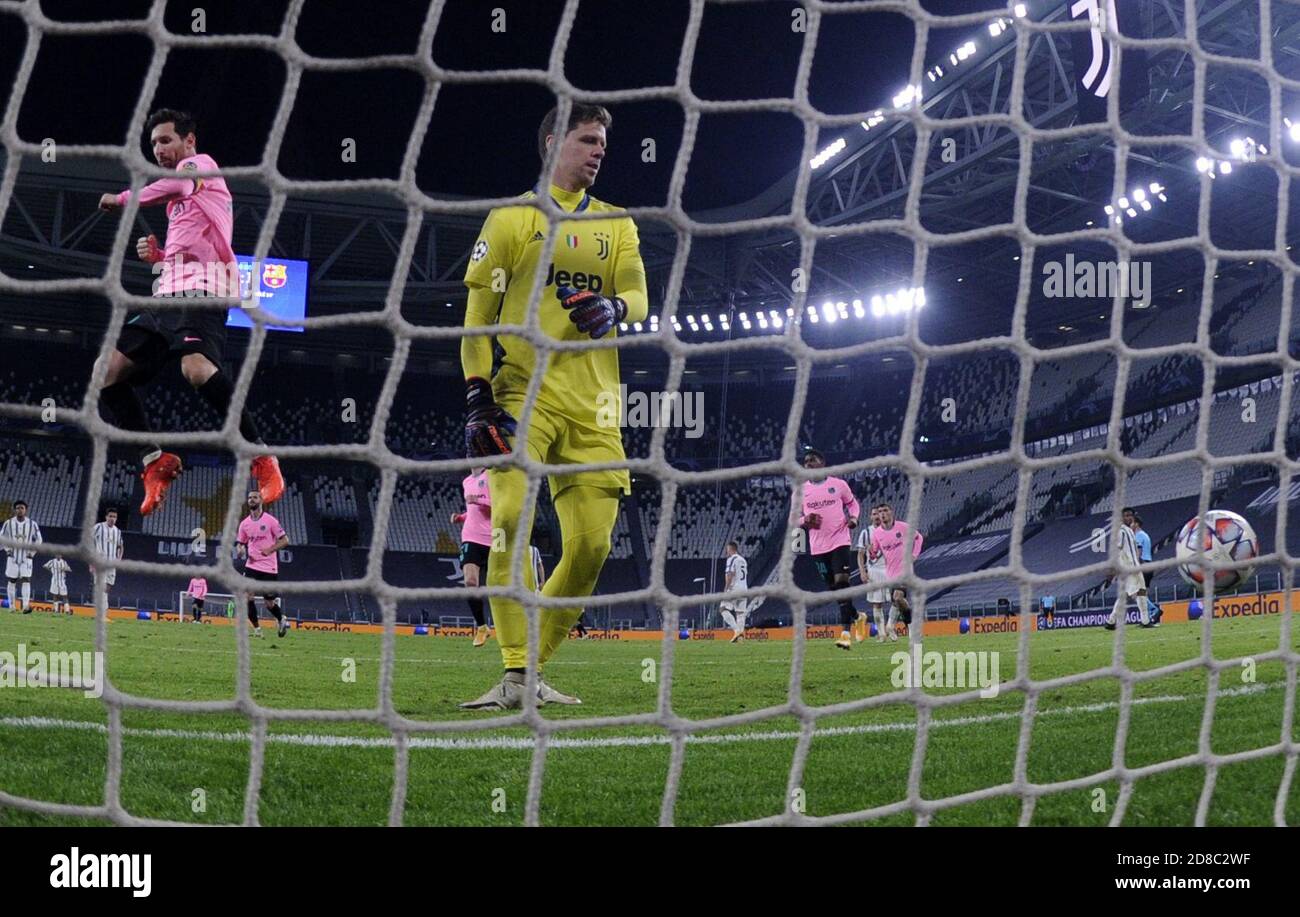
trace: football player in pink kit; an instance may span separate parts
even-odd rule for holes
[[[462,524],[460,558],[465,586],[469,588],[477,587],[486,580],[492,537],[489,479],[484,466],[476,469],[461,482],[467,511],[450,516],[453,524]],[[475,597],[467,600],[475,621],[474,647],[484,646],[489,636],[482,598]]]
[[[892,505],[884,502],[880,507],[880,525],[873,531],[871,544],[884,553],[886,577],[893,581],[903,576],[904,564],[904,552],[910,540],[913,560],[921,553],[924,538],[920,532],[911,531],[906,523],[896,520]],[[889,615],[888,628],[891,639],[897,639],[894,632],[896,621],[900,613],[905,623],[911,628],[911,608],[905,588],[894,585],[891,589],[891,607]]]
[[[838,477],[829,476],[819,481],[805,481],[802,486],[802,518],[800,525],[809,530],[809,551],[828,588],[833,591],[849,588],[852,563],[850,531],[856,527],[860,508],[847,483]],[[852,645],[850,631],[857,618],[857,612],[850,598],[839,599],[842,633],[835,645],[848,651]],[[824,456],[816,449],[808,449],[803,458],[804,467],[810,469],[826,467]]]
[[[250,579],[273,582],[278,579],[278,550],[288,546],[289,541],[279,521],[273,516],[263,511],[263,502],[258,491],[251,491],[246,502],[251,513],[239,524],[236,549],[239,556],[246,558],[244,576]],[[284,637],[289,627],[288,619],[279,606],[279,594],[267,592],[262,594],[268,611],[278,620],[278,637]],[[254,595],[250,593],[247,607],[248,617],[254,628],[255,636],[262,637]]]
[[[192,599],[193,623],[200,623],[204,609],[205,598],[208,592],[208,585],[206,579],[200,575],[192,578],[189,583],[187,590]]]
[[[141,189],[138,204],[143,207],[165,204],[169,223],[165,246],[160,252],[155,235],[138,238],[136,248],[139,259],[155,265],[155,297],[236,297],[240,294],[238,264],[232,249],[233,202],[225,181],[221,177],[191,178],[188,173],[217,170],[218,166],[209,155],[196,153],[195,119],[183,112],[160,108],[146,122],[155,159],[160,167],[176,169],[180,176],[158,180]],[[151,427],[136,389],[149,383],[172,360],[179,359],[182,375],[224,420],[233,395],[233,380],[221,369],[225,330],[225,309],[188,309],[144,310],[129,317],[110,358],[101,399],[116,425],[125,430],[148,432]],[[144,491],[141,515],[150,515],[161,503],[169,486],[182,470],[181,458],[153,444],[142,447]],[[264,503],[270,504],[282,496],[284,484],[275,456],[261,454],[251,464]],[[111,212],[124,208],[133,194],[129,190],[101,196],[99,209]],[[263,443],[246,407],[240,418],[240,433],[252,443]]]

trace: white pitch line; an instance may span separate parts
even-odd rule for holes
[[[409,748],[445,750],[532,750],[535,743],[533,738],[488,738],[454,739],[415,737],[408,740]],[[315,734],[267,734],[267,743],[295,746],[347,748],[394,748],[394,739]],[[601,748],[669,745],[671,737],[666,735],[599,738],[553,738],[547,743],[549,748]],[[155,729],[123,728],[123,735],[146,738],[167,738],[242,743],[250,742],[250,733]],[[0,717],[0,727],[79,730],[107,734],[107,726],[98,723],[37,717]],[[689,744],[730,744],[757,741],[787,741],[799,739],[799,731],[774,731],[687,736]],[[816,729],[814,735],[820,737],[915,731],[915,723],[886,723]],[[1021,711],[1006,712],[931,721],[931,728],[977,725],[1021,719]],[[1104,702],[1095,704],[1039,710],[1037,717],[1087,714],[1119,709],[1119,702]],[[1132,700],[1132,706],[1205,700],[1205,694],[1191,695],[1164,695]],[[1284,682],[1219,690],[1218,697],[1245,696],[1285,687]]]

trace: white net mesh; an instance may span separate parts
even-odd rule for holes
[[[632,217],[669,222],[679,237],[657,342],[670,359],[665,390],[679,392],[688,354],[779,347],[799,367],[780,461],[699,473],[677,470],[664,459],[664,430],[655,430],[648,458],[625,464],[662,482],[661,520],[672,520],[679,487],[771,474],[810,478],[796,462],[796,444],[814,365],[905,347],[916,362],[898,454],[837,467],[837,474],[894,466],[906,473],[914,495],[941,472],[919,462],[912,450],[927,367],[936,358],[999,348],[1016,354],[1021,370],[1009,456],[1019,470],[1017,506],[1026,504],[1034,471],[1084,457],[1111,462],[1118,471],[1114,507],[1124,505],[1125,472],[1159,462],[1129,458],[1118,447],[1122,405],[1116,399],[1105,448],[1066,457],[1033,459],[1023,450],[1031,378],[1037,362],[1093,352],[1114,353],[1118,367],[1116,392],[1124,390],[1136,352],[1124,343],[1119,309],[1107,339],[1047,353],[1030,345],[1024,333],[1034,251],[1043,244],[1095,239],[1108,241],[1123,261],[1188,245],[1188,241],[1137,245],[1115,228],[1042,236],[1028,228],[1025,211],[1034,143],[1083,136],[1098,126],[1042,129],[1025,120],[1022,103],[1028,38],[1037,31],[1086,29],[1088,24],[1015,19],[1015,70],[1007,113],[945,120],[942,128],[997,127],[1015,132],[1019,155],[1013,220],[952,236],[936,236],[920,223],[925,158],[913,159],[903,218],[833,228],[836,234],[904,234],[913,245],[913,287],[923,287],[931,247],[1015,235],[1022,251],[1019,288],[1011,335],[938,348],[920,340],[914,313],[901,336],[830,350],[812,348],[800,335],[807,294],[795,292],[793,319],[782,336],[690,346],[670,331],[694,235],[785,228],[798,234],[803,275],[811,275],[816,246],[833,231],[806,220],[811,172],[799,171],[789,215],[713,224],[696,223],[683,210],[683,190],[701,115],[728,112],[787,112],[804,123],[803,162],[815,157],[819,130],[857,124],[871,113],[824,116],[808,100],[817,34],[837,12],[893,12],[909,17],[916,32],[909,84],[921,86],[935,28],[984,28],[994,13],[938,17],[908,2],[803,3],[807,17],[793,98],[722,102],[701,99],[690,89],[690,68],[707,3],[692,0],[674,85],[590,94],[569,83],[563,65],[580,0],[565,3],[547,70],[449,72],[434,64],[431,49],[444,4],[431,3],[414,54],[347,59],[313,58],[294,39],[305,0],[291,2],[280,35],[189,36],[166,31],[159,1],[146,21],[73,23],[50,20],[37,3],[0,0],[0,10],[23,18],[29,35],[0,132],[8,157],[0,193],[0,213],[10,206],[22,156],[40,156],[41,147],[17,135],[18,112],[44,37],[132,32],[148,37],[155,48],[131,123],[143,123],[170,51],[180,48],[252,48],[277,53],[287,67],[280,104],[259,166],[223,170],[224,176],[256,178],[271,192],[254,257],[266,257],[288,194],[368,189],[399,197],[407,207],[407,224],[383,312],[307,319],[307,329],[368,323],[391,331],[396,344],[366,444],[277,448],[279,457],[366,461],[382,472],[371,554],[381,558],[399,474],[464,471],[468,462],[414,462],[388,450],[383,431],[414,340],[458,341],[461,329],[418,327],[401,316],[401,299],[421,223],[426,214],[480,214],[508,200],[455,203],[429,198],[416,185],[415,168],[440,86],[452,83],[531,81],[548,87],[559,97],[561,122],[575,100],[612,104],[654,99],[674,100],[686,112],[666,207],[634,209]],[[679,597],[664,586],[669,529],[660,525],[654,540],[650,588],[601,601],[654,601],[665,613],[657,708],[652,713],[555,721],[540,716],[534,702],[539,610],[567,603],[534,595],[521,583],[526,533],[520,532],[512,587],[477,594],[509,594],[529,609],[529,672],[523,712],[484,720],[420,721],[401,715],[393,703],[397,601],[445,596],[448,590],[398,589],[382,580],[380,563],[373,561],[364,577],[327,587],[368,592],[378,600],[384,625],[378,706],[369,710],[276,709],[259,704],[251,692],[248,629],[239,613],[237,690],[228,701],[186,702],[131,695],[104,683],[109,755],[102,803],[71,805],[0,793],[0,805],[52,815],[106,818],[118,824],[159,824],[126,811],[122,802],[124,710],[235,714],[248,718],[251,753],[242,822],[257,825],[269,724],[279,721],[354,722],[382,726],[393,738],[395,777],[388,822],[403,823],[412,739],[524,726],[533,736],[524,821],[538,824],[548,750],[563,732],[644,725],[665,731],[671,750],[659,821],[673,824],[688,739],[702,732],[794,716],[801,725],[788,778],[786,808],[754,824],[834,824],[910,813],[922,825],[944,809],[1003,796],[1021,801],[1020,823],[1029,824],[1040,796],[1117,781],[1121,791],[1110,821],[1122,822],[1136,780],[1173,769],[1202,768],[1206,774],[1194,821],[1205,824],[1219,769],[1237,762],[1282,755],[1286,763],[1272,818],[1281,825],[1300,750],[1293,735],[1298,656],[1291,648],[1291,615],[1282,614],[1280,646],[1252,658],[1284,664],[1286,696],[1281,733],[1273,744],[1233,754],[1215,754],[1210,741],[1221,672],[1239,667],[1242,660],[1213,658],[1211,615],[1203,618],[1201,656],[1141,673],[1125,665],[1123,627],[1117,632],[1113,664],[1048,681],[1030,678],[1030,597],[1055,577],[1032,574],[1021,561],[1024,513],[1016,513],[1007,573],[1020,583],[1021,622],[1015,677],[1001,688],[1025,695],[1014,766],[1004,783],[945,798],[923,798],[921,780],[935,710],[978,700],[979,691],[933,696],[919,687],[831,705],[811,706],[803,699],[806,603],[825,598],[794,587],[792,545],[787,539],[775,578],[743,595],[784,598],[794,611],[795,636],[787,699],[777,706],[706,720],[689,720],[673,711],[672,692],[678,613],[700,597]],[[357,71],[407,69],[424,79],[424,94],[397,180],[290,181],[275,167],[304,70]],[[916,710],[915,742],[906,797],[892,804],[812,818],[796,804],[817,725],[823,718],[892,705]],[[1122,686],[1112,767],[1077,779],[1044,783],[1029,780],[1027,761],[1040,696],[1062,687],[1114,679]],[[104,295],[114,307],[85,404],[72,418],[94,438],[80,545],[46,551],[90,561],[93,509],[99,505],[110,442],[144,444],[153,436],[118,432],[100,419],[96,407],[107,361],[129,310],[169,304],[128,294],[119,282],[137,205],[131,203],[120,221],[104,278],[30,282],[0,276],[0,289],[17,294],[57,291]],[[1197,752],[1135,769],[1124,763],[1135,686],[1189,669],[1209,673],[1206,703]],[[1280,90],[1300,88],[1274,71],[1270,3],[1261,4],[1258,60],[1222,59],[1199,46],[1195,3],[1186,0],[1184,37],[1142,41],[1110,34],[1115,48],[1176,48],[1190,55],[1198,76],[1193,133],[1142,139],[1183,147],[1193,155],[1212,155],[1202,127],[1204,72],[1211,63],[1250,69],[1271,85],[1271,147],[1281,147]],[[1206,368],[1195,456],[1204,471],[1199,512],[1205,512],[1214,471],[1235,461],[1211,455],[1206,438],[1216,367],[1226,362],[1208,345],[1213,284],[1206,284],[1196,342],[1142,351],[1143,358],[1192,353]],[[168,435],[179,446],[228,448],[234,442],[243,476],[259,449],[238,436],[238,419],[263,349],[267,329],[257,317],[223,431]],[[1265,161],[1280,174],[1276,246],[1230,256],[1271,261],[1283,275],[1282,327],[1290,328],[1295,268],[1283,250],[1291,168],[1275,154]],[[1284,338],[1268,359],[1285,366],[1275,450],[1258,457],[1277,466],[1285,493],[1294,468],[1282,448],[1296,368]],[[129,144],[69,147],[61,156],[114,156],[130,170],[135,188],[161,173]],[[644,338],[570,344],[543,335],[533,309],[526,328],[493,328],[527,337],[543,360],[552,352],[589,347],[645,346]],[[1119,124],[1117,93],[1111,93],[1108,130],[1115,146],[1114,196],[1123,195],[1133,136]],[[929,149],[939,123],[920,105],[885,112],[912,125],[918,150]],[[1226,255],[1210,239],[1208,194],[1202,196],[1195,242],[1204,256],[1207,279]],[[908,561],[902,584],[917,591],[916,620],[924,618],[923,595],[973,577],[920,581]],[[534,505],[541,475],[557,470],[517,454],[508,460],[529,474],[528,506]],[[95,650],[108,654],[103,580],[97,582]],[[174,566],[125,560],[123,569],[176,576]],[[534,375],[519,428],[524,436],[541,379]],[[219,581],[240,582],[229,555],[222,555],[216,575]],[[578,219],[543,199],[535,203],[551,221]],[[228,505],[225,528],[233,532],[241,511],[237,488]],[[322,584],[285,582],[278,590],[291,599]],[[1286,500],[1278,506],[1278,546],[1285,545]],[[35,418],[41,409],[6,405],[6,414]],[[1007,460],[993,455],[959,467],[972,470]],[[549,234],[538,265],[549,264],[557,235]],[[1104,576],[1115,564],[1104,559],[1085,571]],[[912,499],[907,522],[916,525],[920,500]],[[1290,563],[1283,550],[1261,560]],[[532,279],[536,303],[544,271]]]

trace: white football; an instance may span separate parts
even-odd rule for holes
[[[1256,534],[1248,521],[1234,512],[1223,510],[1207,511],[1204,528],[1199,525],[1199,517],[1194,517],[1187,522],[1179,533],[1176,545],[1179,573],[1190,585],[1201,587],[1211,569],[1198,562],[1202,557],[1198,552],[1198,537],[1206,559],[1221,564],[1237,565],[1213,571],[1215,592],[1231,591],[1251,576],[1252,562],[1259,554],[1259,546]]]

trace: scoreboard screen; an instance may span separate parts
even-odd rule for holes
[[[301,319],[306,318],[308,277],[308,262],[300,260],[268,258],[256,263],[251,256],[237,256],[240,275],[240,291],[241,299],[251,294],[258,307],[270,318]],[[230,327],[252,328],[253,322],[242,307],[229,309],[226,324]],[[268,324],[269,330],[302,332],[302,327]]]

